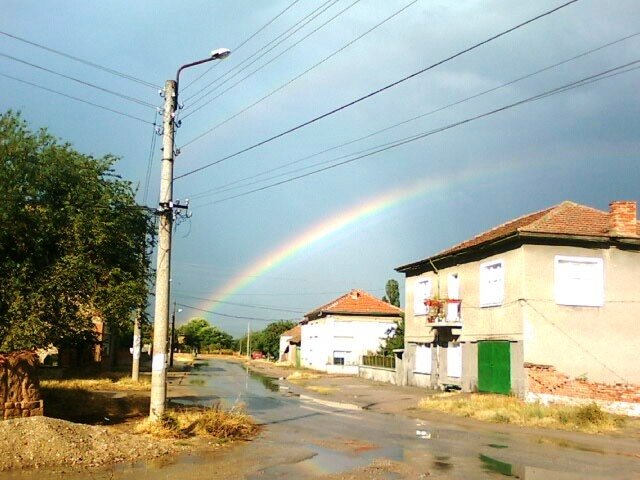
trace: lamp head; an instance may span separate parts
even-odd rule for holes
[[[221,48],[214,50],[210,53],[211,58],[219,59],[223,59],[230,55],[231,51],[230,49],[226,48]]]

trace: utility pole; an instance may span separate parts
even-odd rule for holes
[[[160,199],[158,212],[159,218],[159,227],[157,251],[155,308],[153,340],[152,375],[151,381],[150,412],[149,419],[156,422],[165,413],[167,385],[167,351],[170,302],[170,279],[172,227],[173,223],[174,208],[186,209],[187,205],[173,204],[173,176],[175,116],[177,107],[179,78],[182,70],[215,60],[225,59],[230,53],[230,49],[221,48],[211,52],[208,58],[182,65],[176,72],[176,80],[166,80],[164,94],[165,100],[163,116],[163,154],[161,170]]]
[[[165,86],[165,101],[163,117],[163,155],[161,169],[160,200],[158,213],[159,217],[159,228],[157,252],[155,308],[153,338],[152,379],[150,401],[150,419],[154,421],[159,419],[165,413],[166,394],[167,386],[166,382],[167,372],[167,335],[170,304],[170,280],[171,238],[173,219],[173,177],[174,143],[174,113],[176,109],[176,81],[167,79]]]
[[[141,327],[140,325],[141,309],[137,309],[134,314],[135,315],[134,322],[133,338],[132,359],[132,380],[136,382],[139,381],[139,367],[141,352]]]
[[[171,331],[169,344],[170,348],[169,359],[169,367],[173,367],[174,361],[174,357],[175,335],[175,330],[176,308],[176,303],[174,300],[173,307],[171,327]]]
[[[250,359],[251,359],[250,350],[251,330],[250,332],[250,321],[248,322],[247,331],[247,358]]]

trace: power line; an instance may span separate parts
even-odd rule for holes
[[[290,313],[305,313],[304,311],[273,307],[261,305],[246,304],[242,303],[232,302],[209,298],[205,298],[186,294],[177,294],[178,297],[182,297],[192,299],[205,301],[220,304],[236,306],[259,309],[267,310],[272,311],[280,311]]]
[[[257,68],[250,73],[246,75],[218,94],[204,103],[192,110],[184,116],[185,119],[198,111],[216,99],[228,92],[247,79],[254,75],[259,71],[267,66],[276,60],[303,41],[321,29],[351,8],[361,1],[359,0],[354,0],[353,2],[343,9],[310,32],[298,40],[262,65]],[[216,87],[209,93],[211,93],[221,86],[233,77],[232,76]]]
[[[147,163],[147,168],[145,178],[144,190],[143,199],[143,204],[147,203],[148,196],[150,184],[151,173],[152,169],[153,155],[155,151],[156,140],[157,138],[156,125],[155,127],[158,114],[157,110],[154,117],[154,127],[152,131],[152,135],[150,149],[148,158]]]
[[[557,67],[617,44],[640,35],[639,31],[583,52],[571,57],[547,66],[499,85],[437,108],[394,124],[388,126],[352,140],[330,147],[271,169],[266,170],[250,176],[210,189],[189,196],[190,199],[200,198],[210,193],[218,193],[244,187],[259,182],[252,182],[248,184],[236,185],[247,180],[256,179],[273,172],[329,152],[337,149],[372,137],[379,134],[425,117],[442,111],[488,94]],[[282,176],[282,175],[262,179],[264,181]],[[352,154],[363,153],[368,149],[358,152]],[[314,164],[304,168],[309,168],[317,164]],[[285,175],[292,172],[282,174]]]
[[[640,62],[640,59],[632,62],[628,63],[556,88],[508,105],[435,129],[408,137],[392,142],[378,146],[378,149],[335,164],[268,185],[235,195],[194,207],[198,208],[219,203],[244,196],[297,180],[303,178],[353,162],[357,160],[377,154],[427,137],[462,125],[524,104],[542,99],[552,95],[560,93],[617,75],[635,70],[639,67],[624,69]],[[322,163],[328,163],[338,159],[334,159]],[[352,156],[352,154],[337,158]]]
[[[152,83],[118,71],[72,55],[23,38],[17,36],[0,30],[0,34],[45,50],[92,67],[109,73],[134,82],[156,89],[160,89],[161,87]]]
[[[254,317],[225,314],[188,305],[181,303],[176,303],[176,305],[185,308],[220,316],[229,318],[260,321],[266,322],[289,321],[297,322],[301,319],[298,318],[291,319],[275,318],[270,319]]]
[[[380,88],[343,105],[296,126],[252,145],[220,159],[197,168],[175,177],[176,180],[198,172],[217,164],[263,145],[309,125],[374,96],[445,63],[507,34],[549,15],[578,1],[579,0],[571,0],[563,4],[525,21],[519,24],[471,46],[431,65]],[[183,148],[193,143],[210,132],[206,131],[183,145]]]
[[[325,62],[338,54],[390,20],[417,2],[417,0],[412,0],[411,2],[393,13],[369,29],[330,54],[326,56],[321,60],[305,70],[285,83],[246,107],[214,126],[210,131],[212,131],[216,129],[261,103],[268,98],[287,87]],[[185,118],[194,113],[200,108],[207,104],[204,104],[184,117]],[[236,84],[212,99],[211,101],[225,93]]]
[[[269,47],[275,48],[280,44],[316,18],[329,8],[336,4],[340,0],[326,0],[325,2],[301,19],[296,22],[283,32],[278,35],[255,52],[251,54],[229,70],[216,78],[200,89],[184,99],[187,102],[201,93],[223,78],[239,68],[241,68],[241,71],[247,68],[258,60],[257,55]],[[205,98],[210,92],[193,101],[192,106]],[[254,58],[257,58],[243,67],[242,66]]]
[[[274,17],[251,35],[231,50],[235,53],[243,47],[247,43],[291,8],[301,0],[295,0],[286,7],[286,8],[281,11]],[[214,68],[220,64],[219,62],[214,62],[211,66],[200,75],[183,87],[182,90],[183,92],[193,84],[199,80],[208,73]]]
[[[0,73],[0,76],[11,79],[18,82],[32,86],[36,88],[68,98],[107,111],[141,122],[147,124],[154,125],[156,124],[133,115],[104,106],[87,100],[63,93],[35,83],[12,76],[4,73]]]
[[[81,84],[119,97],[132,102],[145,106],[149,108],[156,109],[154,105],[136,98],[119,93],[80,79],[73,77],[67,75],[26,61],[10,55],[2,53],[0,53],[1,56],[12,60],[32,67],[64,78]]]

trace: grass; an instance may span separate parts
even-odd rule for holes
[[[608,413],[602,410],[598,404],[592,403],[580,406],[556,405],[545,406],[539,403],[527,403],[515,397],[509,396],[482,394],[461,395],[460,393],[444,393],[423,399],[418,406],[422,409],[439,411],[461,416],[495,423],[512,424],[521,426],[540,427],[586,432],[591,433],[612,432],[624,427],[626,421],[625,417]]]
[[[329,394],[338,391],[338,389],[333,387],[317,386],[308,386],[307,389],[324,395],[328,395]]]
[[[302,370],[298,370],[290,374],[287,378],[287,380],[292,381],[303,380],[307,380],[320,378],[320,375],[306,371]]]
[[[100,374],[89,378],[46,379],[40,381],[41,388],[76,390],[80,389],[85,390],[133,391],[150,391],[151,381],[149,376],[141,376],[139,381],[132,381],[130,374],[109,372]]]
[[[205,436],[224,441],[233,440],[248,440],[258,432],[258,427],[253,419],[246,413],[242,407],[233,407],[227,410],[218,403],[208,408],[194,408],[169,411],[157,422],[145,420],[138,424],[135,429],[137,433],[144,433],[163,438],[186,438],[196,436]]]

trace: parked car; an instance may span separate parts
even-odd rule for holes
[[[254,359],[265,359],[266,357],[264,353],[260,351],[253,351],[251,355],[251,358]]]

